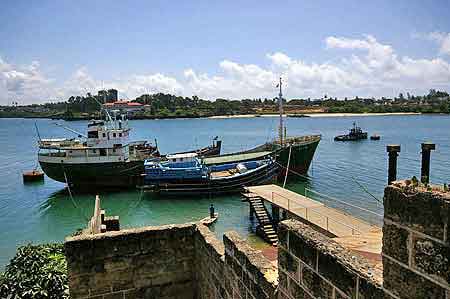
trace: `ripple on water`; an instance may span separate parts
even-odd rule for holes
[[[352,177],[377,198],[382,198],[386,177],[387,154],[385,148],[386,144],[397,143],[403,147],[399,159],[399,178],[420,174],[420,142],[431,140],[437,143],[437,150],[432,153],[431,180],[440,183],[450,181],[450,139],[446,128],[450,128],[450,117],[421,115],[416,116],[383,116],[308,118],[290,118],[286,120],[289,135],[322,134],[323,138],[318,148],[308,180],[289,182],[287,187],[302,194],[309,188],[326,195],[378,212],[383,210],[382,206],[360,188]],[[95,193],[79,193],[75,189],[73,202],[62,184],[46,178],[43,184],[23,185],[21,173],[36,166],[36,151],[35,120],[0,119],[0,142],[2,149],[0,160],[0,221],[0,265],[4,265],[13,255],[17,245],[31,241],[36,242],[61,241],[77,229],[84,227],[93,209]],[[199,220],[207,216],[210,203],[214,204],[220,215],[219,219],[212,229],[220,239],[224,231],[235,230],[255,246],[265,246],[259,238],[254,237],[248,215],[248,206],[235,196],[204,198],[160,199],[147,195],[140,199],[139,192],[133,191],[100,192],[103,207],[109,215],[119,215],[122,227],[165,224]],[[152,140],[157,137],[161,152],[175,152],[210,144],[212,136],[220,136],[223,141],[223,151],[230,152],[245,149],[266,142],[276,135],[276,118],[249,118],[245,119],[204,119],[131,121],[133,140]],[[380,141],[367,141],[352,143],[333,142],[333,137],[346,131],[355,120],[371,134],[375,132],[382,136]],[[51,120],[36,120],[42,138],[71,134],[53,125]],[[353,209],[322,196],[315,194],[313,198],[369,220],[375,221],[360,211]],[[76,130],[85,131],[86,122],[80,121],[66,124]]]

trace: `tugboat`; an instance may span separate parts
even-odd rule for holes
[[[94,120],[88,124],[87,135],[75,131],[68,128],[65,128],[77,134],[79,139],[72,138],[44,139],[39,139],[38,161],[45,174],[54,180],[78,187],[135,187],[140,181],[140,176],[144,171],[144,161],[150,159],[160,160],[165,158],[159,154],[158,146],[145,141],[139,141],[129,142],[130,127],[124,117],[112,119],[106,110],[107,121]],[[217,155],[220,151],[221,142],[214,142],[214,145],[195,151],[200,153],[204,156]]]
[[[375,135],[370,136],[370,140],[380,140],[381,136],[380,138],[380,135],[374,134]]]
[[[361,128],[356,125],[356,122],[353,122],[353,128],[350,129],[349,134],[345,135],[339,135],[334,138],[335,141],[355,141],[365,139],[367,139],[368,135],[368,133],[367,132],[363,132]]]
[[[271,158],[260,160],[209,166],[205,164],[198,157],[197,153],[186,153],[184,154],[167,155],[167,162],[158,162],[151,160],[145,162],[144,184],[141,188],[160,194],[199,194],[204,193],[209,194],[241,192],[243,187],[261,184],[272,181],[277,176],[277,166]]]

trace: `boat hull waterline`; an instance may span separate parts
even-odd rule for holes
[[[204,179],[204,180],[189,181],[183,180],[175,181],[147,182],[151,184],[141,186],[142,189],[162,195],[172,195],[181,194],[186,195],[209,194],[217,194],[234,193],[242,191],[244,187],[258,185],[272,182],[276,179],[278,167],[275,162],[271,160],[263,165],[250,171],[237,175],[228,177]]]

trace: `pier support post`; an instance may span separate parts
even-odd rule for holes
[[[422,154],[421,175],[421,182],[425,184],[429,184],[430,168],[430,158],[431,150],[435,150],[435,144],[426,142],[421,144]]]
[[[275,226],[277,226],[279,222],[280,218],[280,214],[279,207],[275,206],[277,205],[272,204],[271,206],[272,212],[272,219]]]
[[[388,165],[388,185],[391,185],[392,182],[396,180],[397,168],[397,160],[398,154],[400,151],[400,145],[387,145],[387,150],[389,158]]]
[[[252,222],[254,219],[254,208],[253,210],[251,203],[249,206],[249,218]]]

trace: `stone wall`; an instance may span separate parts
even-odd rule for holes
[[[203,298],[207,299],[211,298],[236,299],[255,299],[276,298],[277,272],[275,266],[263,256],[261,252],[252,248],[234,232],[228,232],[223,236],[224,243],[219,242],[213,233],[203,225],[199,225],[195,240],[196,254],[196,264],[197,298]]]
[[[70,291],[72,298],[184,298],[262,299],[266,298],[351,299],[373,299],[377,298],[396,299],[435,299],[450,299],[450,193],[414,189],[406,186],[404,182],[397,182],[386,188],[384,202],[385,211],[383,231],[383,265],[382,270],[365,258],[349,250],[307,224],[293,219],[279,223],[278,269],[257,250],[253,249],[234,232],[225,233],[222,244],[204,224],[190,224],[149,227],[90,235],[71,237],[66,240],[66,257],[68,262]]]
[[[277,279],[276,267],[269,262],[260,252],[252,248],[234,232],[229,232],[224,235],[224,243],[220,242],[210,230],[202,224],[185,224],[156,227],[150,227],[91,235],[83,235],[67,238],[65,245],[68,264],[70,293],[72,298],[206,298],[245,298],[252,299],[275,298]]]
[[[83,235],[66,238],[65,248],[69,274],[69,285],[71,298],[194,298],[195,290],[195,284],[193,280],[194,258],[195,257],[193,236],[196,229],[195,224],[186,224],[155,227],[146,227],[92,235]]]
[[[383,254],[384,288],[400,298],[433,298],[440,299],[450,298],[450,193],[434,191],[418,190],[409,187],[403,182],[394,182],[393,186],[389,186],[385,189],[384,204],[385,210],[383,232]]]
[[[376,298],[386,298],[382,289],[381,271],[362,257],[355,255],[328,237],[316,231],[306,224],[293,220],[280,222],[279,229],[278,269],[279,275],[278,299],[287,298],[293,299],[298,298],[323,298],[357,298],[361,299]]]

